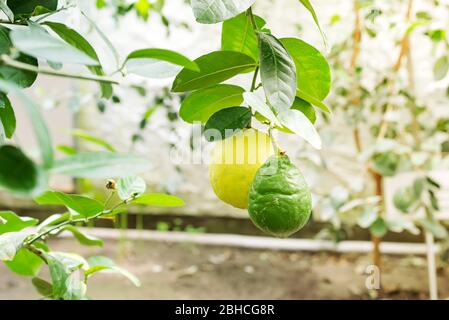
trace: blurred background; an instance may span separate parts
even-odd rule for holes
[[[61,157],[67,146],[82,150],[103,150],[110,145],[117,151],[137,153],[146,157],[152,169],[144,175],[150,190],[174,194],[184,199],[187,205],[178,209],[134,208],[114,222],[100,222],[92,232],[108,239],[103,248],[80,248],[71,239],[55,240],[54,248],[70,246],[83,253],[107,252],[141,278],[142,288],[135,288],[124,280],[104,276],[94,280],[89,292],[93,298],[139,299],[198,298],[226,299],[377,298],[445,298],[449,297],[448,240],[446,221],[449,214],[449,108],[448,52],[449,1],[413,0],[314,0],[313,4],[326,36],[323,40],[309,13],[294,0],[257,1],[253,11],[266,19],[268,28],[280,37],[299,37],[319,49],[328,60],[332,70],[333,86],[325,102],[332,110],[331,116],[318,112],[316,125],[323,140],[323,149],[318,151],[296,136],[279,134],[279,142],[302,171],[313,192],[313,217],[307,226],[290,239],[269,239],[251,223],[246,210],[235,209],[218,200],[209,185],[207,164],[173,162],[172,153],[192,151],[192,126],[178,117],[181,96],[170,92],[171,80],[147,80],[131,75],[126,77],[127,87],[117,87],[112,101],[101,100],[95,84],[41,75],[29,92],[41,106]],[[193,59],[212,50],[220,50],[220,25],[205,25],[196,23],[188,3],[181,0],[112,0],[92,1],[84,0],[77,3],[108,37],[122,57],[139,48],[155,47],[176,50]],[[66,10],[51,19],[71,25],[93,43],[107,72],[114,70],[115,58],[107,44],[86,22],[79,10]],[[52,176],[51,187],[68,192],[77,191],[103,199],[105,195],[105,181]],[[35,298],[30,285],[2,266],[0,274],[0,298]],[[15,197],[0,190],[0,209],[13,209],[20,214],[44,218],[52,212],[36,207],[32,200]],[[32,155],[38,152],[30,124],[20,106],[16,110],[19,121],[15,141]],[[382,291],[369,286],[372,263],[381,266]],[[252,80],[243,74],[237,80],[246,85]]]

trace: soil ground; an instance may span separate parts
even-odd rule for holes
[[[364,272],[370,263],[370,255],[360,254],[349,254],[266,251],[195,245],[187,243],[179,244],[152,242],[107,241],[103,248],[91,247],[81,247],[71,239],[60,239],[49,242],[54,251],[73,251],[85,256],[96,255],[104,255],[114,258],[119,265],[131,271],[138,276],[142,283],[141,288],[136,288],[125,278],[112,274],[98,274],[89,281],[88,295],[94,299],[368,299],[377,298],[378,291],[368,291],[365,286],[367,276]],[[425,257],[383,256],[382,282],[384,287],[383,299],[424,299],[428,298],[426,264]],[[39,299],[30,283],[30,279],[18,277],[3,265],[0,265],[0,299]],[[438,278],[441,298],[449,298],[449,269],[440,268]],[[42,270],[41,277],[48,277],[46,270]]]

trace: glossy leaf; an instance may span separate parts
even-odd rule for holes
[[[248,16],[244,13],[223,22],[221,45],[222,50],[241,52],[251,57],[258,62],[259,58],[258,40],[251,22]],[[259,29],[262,29],[265,24],[264,20],[258,16],[254,16],[256,24]]]
[[[56,161],[51,170],[54,174],[62,174],[80,178],[100,178],[123,177],[129,176],[131,174],[138,174],[149,170],[150,166],[149,161],[146,159],[135,155],[105,152],[91,152],[87,153],[81,153]]]
[[[10,22],[14,22],[14,14],[8,6],[6,2],[8,1],[6,0],[0,0],[0,9],[6,16]]]
[[[9,261],[13,260],[19,250],[22,246],[23,241],[28,237],[29,233],[21,231],[19,232],[10,232],[0,235],[0,261]]]
[[[256,0],[192,0],[191,3],[192,9],[197,22],[202,23],[209,24],[221,22],[238,15],[243,12],[251,6]]]
[[[210,130],[215,130],[214,134],[215,133],[219,132],[221,136],[216,136],[216,134],[210,135],[206,134],[205,137],[210,142],[224,139],[230,136],[229,132],[235,133],[239,130],[247,127],[251,120],[252,116],[251,112],[249,108],[241,107],[232,107],[225,109],[221,110],[211,116],[205,126],[205,131]]]
[[[4,132],[6,137],[8,138],[12,138],[16,128],[16,120],[15,116],[14,111],[9,100],[5,94],[0,94],[0,125],[3,126]]]
[[[13,83],[1,80],[0,81],[0,91],[7,93],[11,93],[21,100],[27,111],[32,124],[39,144],[42,161],[44,168],[50,168],[53,162],[53,153],[52,140],[48,129],[46,125],[42,115],[39,110],[39,106],[36,105],[34,101],[25,94],[22,89]]]
[[[60,192],[52,191],[48,191],[35,198],[36,202],[41,205],[63,205],[73,212],[81,215],[85,217],[91,217],[103,211],[105,206],[100,202],[96,200],[82,196],[78,195],[71,194],[67,194]]]
[[[129,199],[134,196],[138,196],[144,193],[146,189],[146,185],[145,181],[141,178],[137,176],[128,176],[130,177],[125,177],[118,180],[117,185],[117,189],[118,195],[120,199],[125,200]]]
[[[50,27],[59,37],[72,46],[78,49],[83,52],[87,55],[94,60],[98,62],[99,66],[89,66],[88,69],[94,74],[101,76],[106,75],[101,65],[97,54],[95,50],[92,46],[83,36],[73,29],[68,27],[62,23],[52,22],[45,22],[44,24]],[[102,82],[98,82],[99,85],[102,91],[102,97],[106,98],[106,99],[111,97],[113,92],[112,85],[108,83]]]
[[[176,75],[182,67],[195,71],[199,71],[199,69],[195,62],[192,61],[185,56],[171,50],[151,48],[152,49],[143,49],[132,52],[126,59],[125,65],[128,72],[134,73],[149,78],[164,78]]]
[[[299,111],[294,109],[290,109],[279,113],[278,118],[283,126],[290,130],[301,137],[309,143],[316,149],[321,149],[322,144],[321,139],[318,133],[313,125],[307,117],[303,113]]]
[[[327,96],[330,90],[331,82],[331,74],[329,65],[327,61],[319,51],[312,46],[299,39],[291,38],[279,39],[293,59],[296,67],[297,85],[298,89],[321,101]]]
[[[276,125],[280,125],[280,123],[270,106],[263,101],[258,95],[252,92],[245,92],[243,96],[244,96],[244,100],[246,104],[250,106],[253,110],[253,111],[257,112],[263,116],[267,119],[272,123]]]
[[[19,149],[10,145],[0,146],[0,186],[14,192],[23,193],[25,194],[30,193],[38,186],[38,170],[34,162],[30,159]]]
[[[88,246],[103,246],[104,241],[100,239],[83,233],[77,228],[76,227],[71,225],[66,225],[62,230],[71,232],[75,238],[80,242],[78,243]]]
[[[13,45],[22,52],[35,57],[55,62],[81,64],[94,66],[99,64],[98,60],[92,58],[82,51],[48,34],[45,30],[35,26],[29,26],[31,27],[12,30],[10,34]]]
[[[243,101],[243,95],[244,89],[237,86],[226,84],[220,84],[205,89],[201,89],[190,94],[182,102],[181,107],[179,112],[182,119],[187,122],[192,123],[195,121],[199,121],[205,124],[209,118],[215,113],[223,109],[240,105]]]
[[[47,12],[53,11],[57,9],[58,0],[8,0],[7,3],[8,6],[14,14],[16,18],[24,17],[28,17],[34,15],[41,14]]]
[[[220,83],[235,76],[240,73],[245,72],[255,67],[255,60],[244,54],[238,52],[224,51],[215,51],[200,57],[193,61],[197,64],[201,71],[197,72],[184,68],[177,76],[174,81],[172,89],[173,92],[181,92],[194,90],[212,86],[212,85]]]
[[[307,93],[306,92],[299,89],[298,89],[296,93],[297,97],[301,98],[301,99],[306,101],[317,107],[322,110],[329,113],[331,111],[325,103]]]
[[[16,232],[35,225],[38,223],[38,220],[33,218],[27,217],[17,216],[14,212],[10,211],[0,211],[0,218],[2,222],[0,225],[0,235],[7,232]]]
[[[88,262],[90,267],[89,269],[85,271],[86,276],[90,276],[96,272],[109,273],[117,273],[122,275],[129,279],[135,286],[139,287],[141,284],[138,278],[130,272],[124,269],[119,267],[110,259],[106,257],[102,256],[94,256],[88,258]]]
[[[150,194],[144,194],[138,198],[132,201],[132,203],[147,205],[163,207],[175,207],[182,206],[184,205],[184,201],[178,197],[166,194],[152,193]]]
[[[308,102],[297,97],[296,97],[294,102],[291,108],[302,112],[309,120],[312,124],[314,124],[316,120],[316,114],[315,110],[312,105]]]
[[[27,71],[11,67],[1,63],[0,68],[0,79],[4,79],[17,85],[23,88],[29,87],[33,84],[37,77],[37,73],[31,71]],[[4,27],[5,26],[0,26],[0,54],[5,54],[10,55],[13,45],[9,37],[10,30]],[[15,60],[34,66],[38,66],[38,61],[34,58],[24,54],[18,54],[18,56]]]
[[[296,95],[296,71],[294,62],[290,55],[283,46],[281,42],[273,36],[265,33],[259,33],[260,45],[260,74],[265,92],[269,102],[277,112],[288,110],[292,105]]]

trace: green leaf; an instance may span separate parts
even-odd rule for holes
[[[200,71],[196,63],[192,61],[185,56],[171,50],[151,48],[152,49],[143,49],[132,52],[126,59],[125,64],[127,71],[133,73],[150,78],[164,78],[176,75],[182,67],[194,71]]]
[[[45,22],[44,24],[50,27],[59,37],[72,46],[85,53],[91,58],[96,61],[100,64],[98,56],[95,50],[89,42],[81,35],[76,31],[72,29],[61,23],[53,22]],[[102,91],[102,97],[107,99],[111,97],[113,92],[112,85],[108,83],[102,82],[98,82]],[[106,75],[101,65],[96,66],[89,66],[88,69],[94,74],[101,76]]]
[[[6,3],[7,0],[0,0],[0,9],[7,17],[10,22],[14,22],[14,14],[11,10]]]
[[[314,21],[319,30],[323,40],[326,45],[326,38],[323,31],[322,31],[318,18],[314,9],[309,0],[299,0],[303,5],[310,13],[311,14]]]
[[[0,186],[14,192],[27,194],[32,192],[38,185],[39,181],[38,177],[39,173],[37,168],[33,161],[26,156],[20,149],[10,145],[0,146]]]
[[[382,218],[378,217],[375,221],[370,227],[370,232],[375,236],[379,237],[383,237],[387,232],[388,231],[387,226],[385,222]]]
[[[307,117],[303,113],[299,111],[294,109],[289,109],[291,110],[286,110],[279,113],[278,118],[281,124],[296,134],[301,137],[309,143],[316,149],[321,149],[322,145],[320,136],[313,125]]]
[[[259,55],[258,40],[256,36],[250,18],[244,13],[243,13],[233,18],[228,20],[223,23],[222,30],[221,49],[227,51],[234,51],[243,53],[253,58],[257,62],[259,59]],[[262,29],[265,24],[264,20],[258,16],[254,16],[256,24],[259,29]]]
[[[174,81],[172,89],[173,92],[181,92],[199,89],[217,84],[231,78],[240,73],[245,72],[255,67],[255,61],[250,57],[242,53],[227,51],[215,51],[197,58],[194,62],[197,64],[201,71],[199,72],[194,71],[184,68],[177,76]]]
[[[191,4],[196,21],[200,23],[210,24],[224,21],[238,15],[248,9],[256,0],[191,0]]]
[[[22,217],[17,215],[11,211],[0,211],[0,218],[2,222],[0,225],[0,235],[7,232],[16,232],[35,225],[38,223],[38,220],[33,218],[27,217]]]
[[[134,196],[139,196],[144,193],[146,189],[146,185],[145,181],[141,178],[137,176],[128,176],[130,177],[125,177],[118,180],[117,185],[117,189],[119,198],[122,200],[126,200]]]
[[[26,17],[56,10],[57,9],[58,1],[56,0],[7,0],[7,4],[13,13],[16,18]]]
[[[76,239],[82,244],[88,246],[103,246],[104,241],[95,237],[84,234],[77,228],[71,225],[67,225],[61,230],[65,230],[71,232]]]
[[[42,259],[32,252],[25,248],[21,248],[15,256],[13,260],[5,262],[6,266],[11,270],[16,273],[23,276],[36,276],[39,272],[43,263]]]
[[[252,92],[246,92],[243,94],[245,103],[249,105],[253,110],[259,113],[267,119],[272,123],[279,126],[281,125],[279,121],[270,106],[267,104],[256,94]]]
[[[99,65],[99,61],[92,58],[82,51],[48,34],[45,29],[34,26],[30,26],[27,28],[22,28],[11,31],[10,35],[13,45],[19,50],[34,57],[52,61],[53,62],[70,63],[97,66],[95,65]]]
[[[51,297],[53,293],[53,287],[51,284],[41,278],[35,277],[32,279],[32,283],[35,288],[38,292],[40,294],[44,297]]]
[[[0,68],[0,79],[4,79],[14,83],[19,86],[23,88],[29,87],[33,84],[37,77],[37,73],[31,71],[27,71],[11,67],[1,63]],[[0,55],[3,54],[10,55],[13,45],[9,37],[10,30],[0,25]],[[18,54],[14,59],[20,62],[26,63],[34,66],[38,66],[38,63],[36,59],[27,55],[23,54]]]
[[[264,90],[268,100],[273,107],[278,112],[288,110],[292,105],[296,95],[296,72],[293,60],[280,41],[270,34],[263,33],[259,33],[260,45],[260,73]]]
[[[251,120],[252,114],[249,108],[243,107],[231,107],[219,111],[210,117],[205,126],[205,134],[206,140],[210,142],[224,139],[234,134],[239,130],[247,127]],[[214,132],[206,132],[209,130],[214,130]],[[215,135],[219,132],[219,136]],[[231,134],[229,134],[231,130]]]
[[[205,124],[209,118],[215,113],[223,109],[240,105],[243,101],[243,95],[244,89],[237,86],[226,84],[220,84],[205,89],[201,89],[190,94],[182,102],[179,113],[182,119],[188,123],[192,123],[195,121],[200,121]]]
[[[12,261],[16,255],[17,251],[21,248],[24,240],[28,237],[29,233],[22,231],[18,232],[10,232],[0,235],[0,261]]]
[[[293,101],[292,109],[300,111],[307,117],[313,125],[316,121],[316,114],[315,110],[310,103],[300,98],[296,97],[294,103]]]
[[[297,97],[301,98],[301,99],[306,101],[317,107],[322,110],[329,113],[330,112],[331,112],[327,105],[318,99],[303,91],[299,89],[298,89],[296,93]]]
[[[48,217],[43,221],[40,223],[37,229],[38,233],[39,232],[46,228],[60,223],[71,219],[73,217],[72,216],[70,212],[67,212],[63,214],[54,214]]]
[[[447,229],[436,220],[432,218],[425,218],[418,221],[426,230],[433,234],[436,238],[441,239],[445,239],[448,235]]]
[[[132,203],[147,205],[163,207],[175,207],[182,206],[185,204],[183,200],[175,196],[164,194],[156,193],[153,193],[149,194],[144,194],[138,198],[132,201]]]
[[[376,220],[378,216],[378,212],[372,208],[366,208],[366,210],[365,208],[359,217],[358,216],[357,223],[361,228],[365,228],[365,229],[371,226]]]
[[[53,288],[52,294],[55,299],[74,300],[84,299],[86,288],[85,284],[82,280],[81,273],[74,271],[79,268],[79,266],[75,266],[72,260],[67,259],[67,256],[56,254],[58,253],[50,253],[46,255]]]
[[[64,205],[70,210],[85,217],[91,217],[96,215],[104,210],[104,205],[100,202],[96,200],[82,196],[78,195],[67,194],[60,192],[52,191],[48,191],[35,198],[36,203],[43,205]]]
[[[41,155],[42,160],[44,168],[50,168],[53,162],[53,153],[52,140],[48,129],[46,125],[42,115],[39,110],[39,107],[24,93],[22,89],[13,83],[1,80],[0,81],[0,91],[7,93],[9,92],[14,94],[18,98],[20,99],[24,106],[25,106],[34,128],[34,132],[36,136],[39,143]]]
[[[16,128],[16,120],[15,116],[14,111],[9,100],[5,94],[0,94],[0,125],[3,125],[4,132],[7,138],[12,138]]]
[[[87,141],[102,147],[109,151],[114,152],[115,152],[115,148],[109,143],[103,139],[94,136],[80,129],[72,130],[72,134],[76,137],[82,139],[82,140]]]
[[[96,272],[109,273],[117,273],[122,275],[129,279],[135,286],[139,287],[141,284],[138,278],[130,272],[124,269],[119,267],[110,259],[106,257],[102,256],[93,256],[88,258],[88,261],[90,268],[84,272],[86,276],[90,276]]]
[[[280,40],[293,59],[296,67],[297,84],[297,88],[302,91],[321,101],[329,94],[331,83],[331,76],[330,67],[327,61],[319,51],[312,46],[299,39],[291,38],[284,38]]]
[[[449,58],[446,56],[442,56],[435,62],[433,70],[435,80],[442,80],[447,75],[449,68]]]
[[[148,171],[150,167],[149,161],[147,159],[134,155],[106,152],[92,152],[88,153],[80,153],[55,162],[51,170],[52,173],[57,174],[62,174],[80,178],[100,178],[123,177]]]

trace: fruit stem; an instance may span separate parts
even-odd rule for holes
[[[274,151],[276,155],[284,155],[285,153],[285,151],[281,150],[281,149],[278,144],[276,139],[273,134],[273,129],[274,129],[271,125],[268,130],[269,136],[270,137],[273,148]]]

